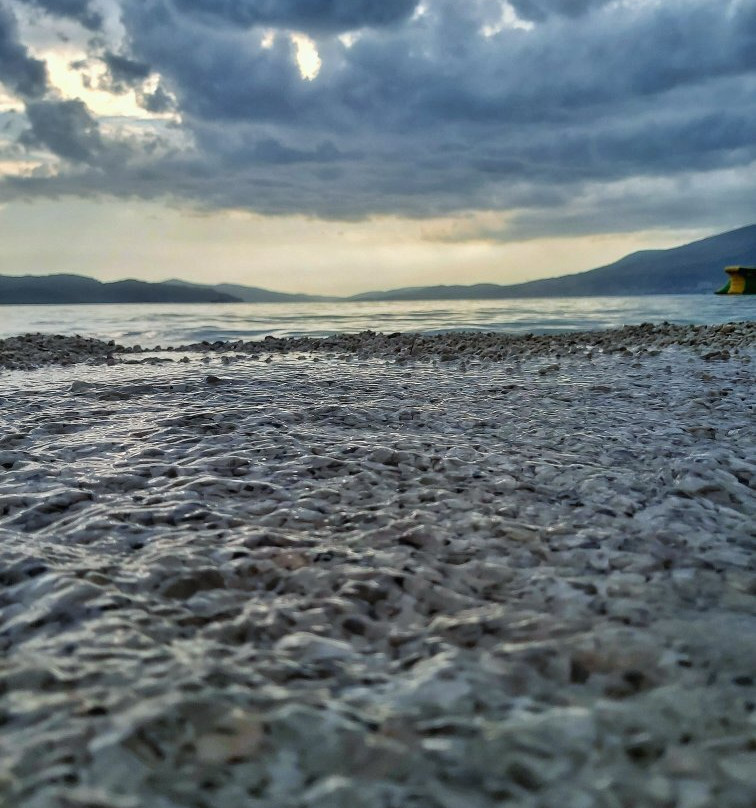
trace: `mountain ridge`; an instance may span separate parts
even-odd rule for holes
[[[726,265],[756,263],[756,223],[664,250],[641,250],[627,255],[612,263],[577,273],[506,285],[491,283],[421,286],[365,292],[346,297],[279,292],[259,287],[225,283],[209,285],[175,279],[159,282],[149,282],[130,279],[106,283],[81,275],[61,273],[44,276],[0,276],[0,304],[57,304],[231,302],[276,303],[441,300],[486,300],[534,297],[619,296],[712,293],[726,281],[723,270]]]
[[[323,302],[340,301],[346,299],[341,297],[314,295],[303,293],[288,293],[274,291],[255,286],[249,286],[240,284],[222,283],[211,285],[206,285],[175,279],[170,279],[161,283],[172,285],[178,285],[184,287],[188,287],[212,289],[234,296],[243,302],[265,303],[270,302]]]
[[[349,298],[356,301],[460,299],[503,299],[524,297],[641,295],[660,294],[689,294],[713,292],[725,282],[724,265],[756,263],[756,223],[665,250],[643,250],[631,253],[610,264],[577,273],[513,284],[436,285],[360,293]]]
[[[64,304],[175,303],[209,303],[238,302],[238,298],[209,288],[196,289],[129,279],[112,282],[104,282],[85,276],[68,273],[59,273],[45,276],[26,275],[18,276],[0,275],[0,304],[29,305]]]

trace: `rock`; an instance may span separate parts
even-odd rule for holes
[[[371,786],[346,777],[334,775],[324,778],[306,791],[302,796],[302,802],[303,808],[379,808],[385,804],[378,793],[371,794]]]
[[[294,632],[279,640],[276,645],[276,651],[293,656],[303,663],[327,661],[332,660],[346,660],[352,658],[355,653],[351,645],[345,642],[324,637],[320,637],[306,632]]]
[[[201,735],[195,741],[197,759],[203,764],[216,764],[231,763],[256,756],[261,750],[265,736],[264,727],[260,717],[247,714],[237,708],[214,725],[212,730]]]

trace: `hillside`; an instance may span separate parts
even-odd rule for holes
[[[46,276],[0,276],[0,304],[85,304],[140,303],[177,303],[238,302],[234,296],[204,287],[193,288],[131,280],[105,283],[79,275],[58,274]]]
[[[678,247],[665,250],[650,250],[633,253],[611,264],[580,273],[510,285],[482,284],[467,286],[443,286],[415,287],[365,293],[353,296],[351,300],[412,300],[479,299],[615,295],[684,294],[713,292],[725,282],[724,266],[736,264],[753,265],[756,261],[756,225],[751,225]]]
[[[241,301],[255,303],[269,303],[288,302],[286,303],[329,301],[339,300],[342,298],[329,297],[299,293],[286,293],[273,291],[258,287],[236,284],[222,283],[211,286],[196,284],[176,279],[172,279],[164,282],[167,284],[199,289],[214,290],[221,293],[229,294]]]

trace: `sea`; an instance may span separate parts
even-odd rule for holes
[[[341,332],[410,332],[434,334],[452,331],[472,331],[514,333],[547,333],[607,329],[642,323],[709,324],[756,319],[756,296],[719,296],[711,295],[665,295],[620,297],[540,298],[508,300],[422,301],[301,303],[159,304],[58,305],[0,306],[0,338],[29,333],[76,334],[104,339],[130,346],[176,346],[193,342],[225,340],[260,340],[268,336],[282,337],[303,336],[321,337]]]

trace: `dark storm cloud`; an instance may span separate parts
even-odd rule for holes
[[[165,113],[175,110],[174,99],[166,92],[162,86],[158,85],[156,89],[151,92],[137,91],[137,99],[140,106],[147,111],[152,113],[159,114]]]
[[[603,191],[623,183],[649,184],[663,177],[667,204],[673,204],[676,179],[735,170],[747,187],[756,167],[756,0],[667,0],[663,3],[609,2],[602,0],[516,0],[511,4],[521,18],[534,23],[526,30],[498,25],[505,6],[498,0],[427,0],[418,10],[417,3],[169,0],[119,0],[126,40],[117,49],[93,54],[107,65],[111,92],[133,87],[143,108],[161,112],[176,108],[182,117],[175,127],[193,146],[176,151],[131,150],[128,160],[102,168],[102,136],[90,121],[71,122],[68,148],[60,148],[65,138],[34,135],[59,155],[81,162],[80,170],[47,180],[14,180],[13,193],[24,187],[31,193],[110,193],[156,197],[171,194],[205,207],[241,207],[265,213],[303,212],[337,219],[391,213],[422,217],[475,209],[518,209],[521,234],[547,228],[549,214],[573,225],[575,215],[599,231],[613,214],[615,229],[641,218],[632,195]],[[311,32],[323,63],[315,80],[302,80],[289,30]],[[732,209],[714,181],[710,208]],[[679,210],[705,215],[680,192]],[[587,196],[592,200],[564,216],[561,208]],[[334,33],[359,29],[349,43]],[[742,199],[730,183],[726,194]],[[256,25],[275,29],[269,38]],[[146,91],[149,76],[160,82]]]
[[[24,145],[45,148],[54,154],[77,163],[94,163],[105,149],[97,121],[92,117],[84,103],[79,100],[46,100],[27,103],[26,112],[31,128],[21,136],[20,140]]]
[[[578,17],[592,10],[608,4],[613,0],[509,0],[510,4],[521,19],[536,22],[541,22],[553,15],[560,15],[570,17]]]
[[[45,63],[32,57],[25,46],[18,39],[18,31],[15,17],[0,4],[0,82],[13,92],[23,97],[33,98],[42,96],[47,91],[47,72]]]
[[[145,64],[111,52],[106,50],[101,59],[107,70],[106,76],[100,79],[97,88],[117,94],[122,94],[132,89],[140,91],[142,86],[151,73],[150,67]]]
[[[182,12],[246,27],[261,26],[281,27],[310,32],[342,32],[367,27],[380,27],[395,24],[409,17],[418,5],[419,0],[173,0],[174,5]]]
[[[94,8],[90,0],[26,0],[32,4],[51,14],[76,20],[85,27],[91,30],[99,30],[103,22],[101,14]]]
[[[136,100],[139,106],[149,112],[158,114],[167,113],[175,110],[175,103],[173,98],[159,82],[153,89],[145,90],[145,81],[154,75],[149,65],[106,50],[100,59],[107,69],[106,75],[99,80],[96,88],[118,94],[122,94],[134,89]],[[78,65],[72,65],[75,69]]]
[[[608,199],[589,193],[583,198],[579,196],[555,207],[528,210],[518,213],[499,230],[482,231],[477,234],[493,241],[537,239],[547,233],[551,237],[586,235],[602,233],[634,232],[662,227],[684,229],[704,226],[713,231],[730,229],[754,223],[753,189],[742,184],[733,185],[718,178],[723,184],[723,191],[715,203],[706,188],[694,183],[685,183],[685,193],[674,187],[653,187],[653,194],[646,188],[629,189]]]
[[[266,138],[256,142],[248,154],[249,158],[267,165],[278,165],[307,162],[328,163],[337,161],[343,156],[332,142],[327,141],[320,143],[315,149],[298,149],[287,146],[272,138]]]
[[[527,32],[507,30],[487,40],[480,36],[475,2],[468,5],[437,1],[425,19],[408,25],[390,37],[365,36],[349,49],[334,41],[323,46],[323,73],[315,82],[302,82],[294,61],[294,47],[282,36],[269,48],[233,30],[199,27],[161,0],[128,1],[126,18],[136,56],[173,81],[186,109],[204,119],[223,118],[253,122],[273,120],[293,127],[305,125],[342,126],[355,129],[377,127],[377,133],[401,129],[409,136],[430,126],[466,126],[470,136],[479,126],[500,125],[499,136],[507,137],[507,125],[523,122],[555,122],[597,112],[601,103],[616,108],[675,88],[756,69],[756,57],[753,0],[724,9],[715,0],[653,6],[644,14],[626,12],[601,25],[568,21]],[[704,102],[711,92],[703,85]]]
[[[133,56],[136,61],[152,65],[178,93],[182,109],[199,120],[213,123],[222,119],[253,120],[275,119],[290,123],[295,121],[297,111],[307,99],[307,89],[303,84],[295,60],[295,46],[285,37],[279,37],[271,48],[263,48],[258,39],[225,27],[210,29],[196,25],[192,19],[178,13],[162,0],[129,3],[127,19],[132,33]]]
[[[140,84],[150,75],[151,71],[149,66],[140,62],[106,51],[103,57],[103,61],[107,67],[113,81],[116,83],[129,85]]]

